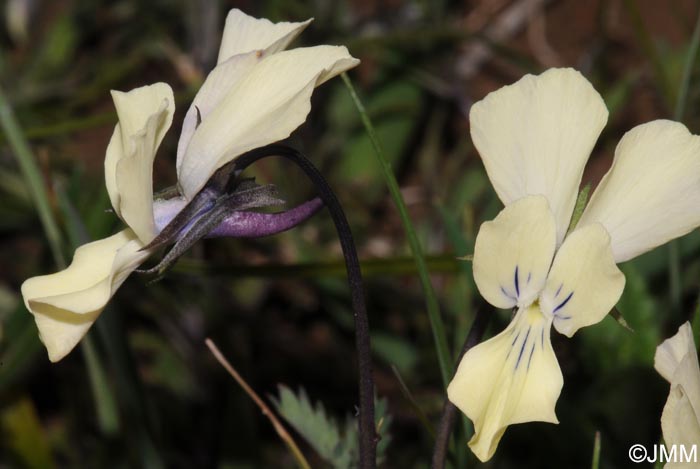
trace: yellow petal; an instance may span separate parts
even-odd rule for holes
[[[174,112],[174,97],[171,89],[167,84],[159,83],[138,88],[126,93],[113,90],[112,95],[119,119],[107,149],[105,161],[105,180],[112,204],[116,212],[140,238],[142,242],[147,243],[152,239],[155,233],[152,205],[153,196],[152,183],[152,166],[157,149],[171,124]]]
[[[608,113],[602,98],[580,73],[572,69],[551,69],[538,76],[527,75],[513,85],[504,87],[490,94],[470,108],[471,137],[484,163],[489,178],[505,206],[527,195],[542,194],[548,199],[557,224],[557,243],[561,244],[570,220],[585,164],[598,137],[607,120]]]
[[[664,120],[659,120],[638,126],[626,133],[616,148],[613,164],[597,188],[579,222],[579,226],[596,222],[602,223],[610,235],[613,253],[617,263],[630,259],[689,232],[700,225],[700,137],[690,134],[686,127],[680,123]]]
[[[580,328],[597,323],[605,317],[618,301],[624,289],[625,277],[615,264],[610,246],[610,238],[601,224],[593,224],[574,230],[565,240],[556,255],[544,289],[540,296],[540,305],[544,313],[553,317],[554,327],[561,333],[570,337]]]
[[[507,329],[500,334],[468,351],[462,359],[455,376],[448,388],[448,398],[473,421],[475,432],[468,445],[481,461],[486,461],[492,457],[500,440],[508,425],[533,421],[558,423],[554,409],[563,385],[563,378],[550,342],[551,319],[546,318],[535,304],[526,308],[521,308]]]
[[[312,19],[302,22],[287,22],[273,23],[266,19],[257,19],[248,15],[237,9],[231,9],[227,16],[218,58],[219,65],[233,56],[259,50],[264,50],[266,54],[272,54],[285,49],[310,23]]]
[[[662,344],[657,347],[654,363],[656,371],[664,377],[667,381],[672,382],[675,374],[682,360],[687,356],[695,356],[697,358],[691,324],[687,322],[682,325],[674,336],[665,340]],[[698,375],[700,378],[700,370]]]
[[[474,279],[481,294],[488,302],[499,308],[511,308],[515,306],[526,306],[532,303],[544,286],[555,249],[556,236],[554,219],[544,196],[528,196],[505,207],[494,220],[482,224],[476,238],[473,262]]]
[[[677,462],[668,462],[663,469],[687,469],[700,467],[699,465],[689,464],[685,458],[681,459],[680,451],[684,449],[686,453],[692,451],[693,445],[697,447],[700,440],[700,424],[698,416],[682,386],[676,385],[672,387],[662,413],[661,422],[662,431],[666,448],[670,451],[675,445],[678,456]]]
[[[181,167],[182,161],[192,137],[198,125],[205,120],[237,83],[251,71],[254,65],[262,60],[263,55],[254,51],[249,53],[236,55],[215,67],[207,77],[194,99],[185,116],[177,150],[177,168]]]
[[[265,57],[237,82],[216,108],[211,112],[194,133],[178,168],[179,183],[185,197],[191,199],[217,169],[246,151],[276,142],[289,136],[293,130],[303,123],[310,109],[310,98],[314,88],[336,75],[360,63],[350,56],[346,48],[338,46],[318,46],[284,51]]]
[[[679,329],[678,333],[658,346],[655,357],[655,368],[661,375],[671,383],[670,393],[664,408],[661,421],[664,438],[667,446],[676,445],[685,445],[686,450],[690,450],[692,445],[700,443],[700,367],[690,324],[686,322]],[[677,467],[672,464],[666,464],[666,468]]]
[[[26,307],[34,316],[39,331],[40,337],[47,349],[50,361],[56,362],[70,352],[86,333],[112,296],[129,274],[150,255],[150,251],[139,251],[143,246],[131,229],[126,229],[108,238],[92,242],[78,248],[71,264],[67,269],[54,274],[30,278],[23,283],[21,289]]]
[[[247,15],[237,9],[233,9],[228,13],[217,65],[209,74],[194,99],[185,117],[177,151],[177,167],[179,168],[187,148],[200,119],[203,121],[241,79],[250,72],[253,66],[267,56],[282,50],[308,26],[312,20],[298,23],[273,23],[266,19],[257,19]]]

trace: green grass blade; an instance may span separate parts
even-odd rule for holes
[[[343,73],[342,78],[360,115],[361,119],[369,137],[386,183],[393,201],[397,208],[417,267],[420,280],[426,299],[426,306],[435,343],[443,383],[446,387],[453,376],[453,366],[446,337],[444,324],[441,317],[437,298],[432,285],[422,249],[409,215],[397,182],[390,164],[386,158],[373,126],[364,106],[358,96],[348,75]]]
[[[684,116],[690,82],[690,80],[700,44],[700,15],[699,13],[692,35],[685,62],[674,111],[674,120],[681,122]],[[682,285],[680,261],[680,240],[672,240],[669,244],[669,286],[671,306],[674,318],[677,318],[681,311],[682,303]]]
[[[594,443],[592,461],[592,469],[599,469],[600,463],[601,441],[601,436],[599,431],[596,431],[594,439]]]
[[[61,235],[57,224],[50,207],[48,196],[43,179],[32,153],[16,119],[13,110],[2,89],[0,87],[0,124],[29,188],[33,200],[35,204],[56,264],[60,268],[64,268],[66,264],[61,248]]]
[[[699,14],[692,35],[684,67],[674,112],[674,120],[682,121],[684,116],[690,82],[693,70],[700,46],[700,12]]]

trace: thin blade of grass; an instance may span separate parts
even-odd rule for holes
[[[12,108],[3,91],[0,87],[0,124],[28,186],[52,252],[56,265],[62,269],[66,264],[61,247],[61,235],[50,206],[47,192],[39,168],[17,121]]]
[[[418,403],[403,379],[399,371],[395,365],[391,365],[392,372],[397,380],[400,389],[405,398],[410,404],[413,411],[433,440],[435,439],[435,430],[427,416],[420,407]]]
[[[601,441],[601,436],[599,431],[595,431],[594,443],[592,461],[592,469],[599,469],[600,463]]]
[[[414,257],[423,291],[426,298],[426,306],[433,335],[442,379],[445,386],[449,384],[453,374],[453,365],[446,336],[444,324],[440,313],[439,304],[431,282],[430,276],[422,249],[408,212],[390,163],[385,157],[381,144],[378,139],[374,128],[364,106],[358,96],[350,79],[347,74],[343,73],[342,78],[357,109],[370,140],[392,199],[397,208],[410,247]]]
[[[699,12],[692,35],[684,66],[674,111],[674,120],[681,122],[684,116],[691,76],[700,45],[700,12]],[[682,306],[682,285],[680,261],[680,240],[675,239],[669,243],[669,264],[668,268],[669,276],[669,285],[671,308],[674,317],[676,318],[680,315]]]

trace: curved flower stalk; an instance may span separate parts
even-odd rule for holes
[[[668,447],[678,446],[688,451],[695,445],[700,444],[700,369],[697,352],[690,323],[686,322],[679,329],[675,336],[666,340],[656,349],[654,368],[671,384],[670,392],[662,413],[661,422],[662,430],[665,443]],[[663,466],[667,469],[690,467],[686,462],[670,462]]]
[[[496,308],[516,308],[512,322],[503,332],[466,352],[448,389],[448,398],[474,422],[475,433],[468,445],[482,462],[491,458],[508,425],[533,421],[558,423],[554,408],[564,382],[550,339],[551,327],[570,338],[580,328],[598,323],[614,307],[624,289],[625,277],[616,265],[688,232],[700,225],[700,137],[691,135],[681,123],[659,120],[635,127],[622,138],[616,149],[613,164],[600,183],[574,230],[567,235],[585,163],[609,115],[601,97],[581,74],[571,69],[551,69],[538,76],[527,75],[516,83],[496,91],[474,105],[470,113],[472,139],[483,160],[488,176],[505,207],[493,221],[482,224],[476,239],[473,261],[474,280],[482,296]]]
[[[255,19],[234,9],[227,17],[217,65],[207,77],[185,116],[177,150],[177,175],[181,196],[165,201],[153,200],[152,169],[155,154],[173,120],[174,100],[171,88],[163,82],[126,92],[111,92],[119,119],[108,146],[105,161],[105,180],[112,207],[128,227],[113,236],[78,247],[70,266],[62,272],[28,279],[21,287],[26,307],[33,315],[51,361],[58,361],[71,351],[85,334],[124,280],[153,253],[158,235],[184,208],[198,207],[190,220],[195,226],[211,211],[231,201],[231,197],[222,197],[222,188],[210,184],[218,170],[247,151],[287,138],[306,118],[310,109],[310,97],[315,87],[360,63],[342,46],[320,46],[283,50],[310,22],[274,24],[265,19]],[[216,236],[267,235],[290,228],[317,211],[321,203],[312,201],[293,211],[272,215],[230,211],[242,205],[224,206],[215,217],[207,216],[209,233]],[[186,225],[176,236],[184,239],[194,228]],[[262,197],[269,203],[275,197]],[[244,204],[243,208],[259,206]]]

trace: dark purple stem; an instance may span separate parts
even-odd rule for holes
[[[236,211],[227,217],[214,229],[206,236],[207,238],[226,237],[250,237],[254,238],[273,235],[291,229],[312,216],[320,210],[324,205],[320,198],[315,198],[286,211],[275,213],[263,213],[243,211]]]

